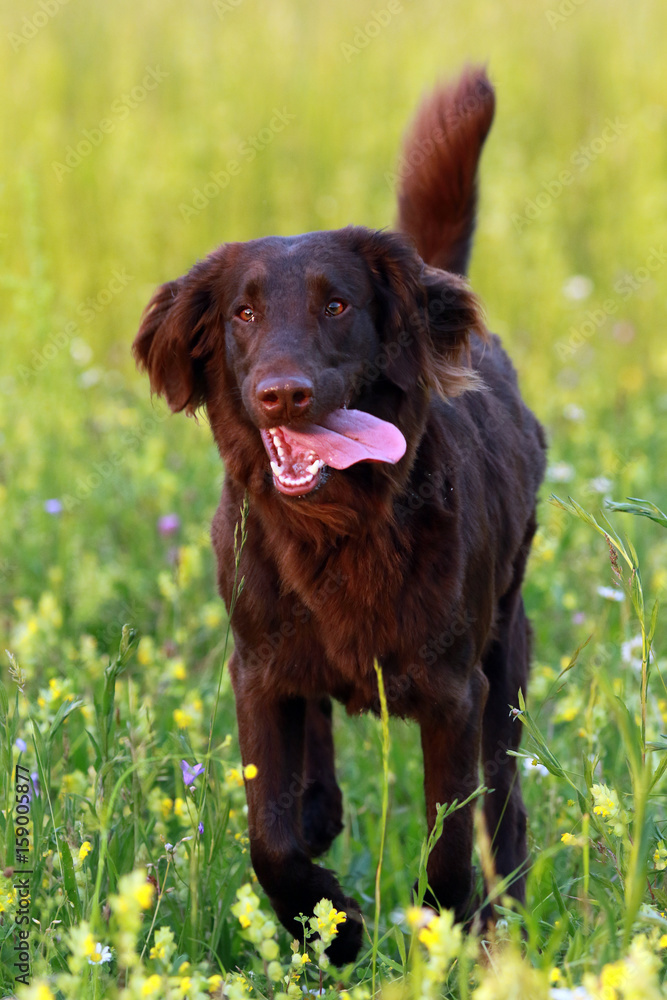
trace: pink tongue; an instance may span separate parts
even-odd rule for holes
[[[397,463],[406,452],[406,441],[400,430],[394,425],[363,411],[339,409],[326,416],[320,424],[307,424],[298,430],[284,426],[279,427],[287,443],[294,451],[303,452],[313,451],[326,465],[340,470],[362,461]]]

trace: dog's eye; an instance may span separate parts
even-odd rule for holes
[[[334,299],[328,303],[325,309],[325,315],[332,317],[336,317],[342,314],[347,308],[346,304],[340,300]]]
[[[236,315],[239,318],[244,322],[254,322],[256,317],[251,307],[248,306],[244,306],[237,310]]]

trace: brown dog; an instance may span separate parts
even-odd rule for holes
[[[520,398],[514,371],[498,340],[485,332],[478,305],[464,278],[474,226],[477,162],[494,113],[494,93],[483,71],[467,70],[455,86],[439,89],[423,104],[406,145],[399,194],[399,234],[355,228],[223,245],[180,278],[160,287],[149,304],[133,348],[136,357],[174,412],[205,406],[227,475],[212,530],[222,596],[230,605],[234,573],[233,537],[244,495],[250,500],[241,570],[246,582],[233,617],[235,651],[230,662],[243,762],[257,765],[257,777],[247,785],[249,831],[253,866],[282,923],[298,937],[296,918],[325,896],[349,915],[329,953],[338,964],[353,960],[362,940],[358,904],[344,894],[332,872],[313,863],[341,829],[341,796],[335,777],[330,697],[342,702],[350,714],[379,708],[374,660],[382,666],[390,712],[419,722],[423,746],[427,821],[432,826],[438,804],[466,798],[478,785],[480,756],[489,787],[484,808],[499,875],[513,877],[511,892],[522,899],[526,858],[525,819],[515,760],[505,752],[518,744],[519,730],[508,714],[528,676],[529,634],[520,588],[535,526],[536,493],[544,471],[544,439],[540,426]],[[428,862],[429,902],[468,916],[472,903],[472,812],[470,806],[452,815]]]

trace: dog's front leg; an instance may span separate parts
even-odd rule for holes
[[[255,764],[257,775],[246,782],[251,860],[256,874],[283,925],[301,941],[304,929],[296,919],[300,914],[310,917],[317,902],[323,898],[330,899],[335,908],[346,912],[347,920],[339,926],[338,935],[327,952],[336,965],[346,964],[356,957],[362,938],[362,923],[357,903],[345,895],[332,872],[313,863],[302,832],[301,813],[302,806],[306,701],[302,698],[280,698],[259,690],[257,681],[235,654],[230,665],[235,694],[240,746],[244,765]]]
[[[475,668],[469,682],[468,693],[457,712],[431,705],[421,714],[420,723],[423,753],[427,820],[429,831],[434,827],[438,805],[464,801],[478,785],[482,713],[485,705],[488,683],[480,668]],[[454,910],[456,920],[465,920],[470,917],[474,905],[473,894],[472,850],[473,844],[473,805],[468,805],[452,814],[445,822],[442,835],[430,855],[427,872],[430,890],[425,899],[425,904]]]

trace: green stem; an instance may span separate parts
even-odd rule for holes
[[[388,709],[381,666],[375,661],[375,666],[381,710],[382,748],[383,778],[381,828],[381,834],[379,854],[375,883],[375,912],[372,963],[372,997],[376,997],[376,981],[377,959],[379,936],[379,924],[381,908],[381,875],[386,835],[389,799],[389,758],[390,746]]]

